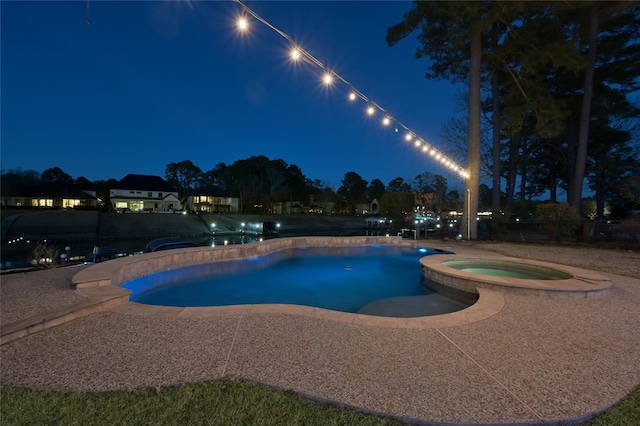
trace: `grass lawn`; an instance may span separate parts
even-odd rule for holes
[[[63,393],[36,391],[20,388],[0,387],[0,420],[3,425],[32,425],[36,424],[79,425],[125,425],[140,424],[187,425],[402,425],[397,420],[359,412],[309,400],[291,391],[277,390],[261,384],[225,379],[201,383],[155,389],[146,389],[127,392],[77,393]],[[586,423],[591,426],[640,425],[640,385],[622,401],[608,411]]]

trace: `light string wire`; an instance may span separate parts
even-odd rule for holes
[[[277,33],[291,44],[293,50],[303,59],[312,64],[325,71],[323,76],[327,79],[326,84],[330,84],[331,77],[334,77],[349,87],[351,100],[358,98],[368,103],[369,115],[373,115],[376,109],[384,114],[383,124],[388,125],[394,123],[396,133],[401,127],[404,131],[404,137],[405,141],[414,143],[415,147],[420,149],[444,166],[455,172],[464,179],[469,178],[469,172],[452,160],[431,144],[427,142],[414,131],[397,119],[384,108],[365,95],[364,93],[358,90],[347,80],[303,48],[290,36],[286,33],[273,25],[239,0],[232,0],[242,6],[242,13],[241,20],[247,14]]]

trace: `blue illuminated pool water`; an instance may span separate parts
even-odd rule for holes
[[[178,268],[142,277],[127,283],[123,287],[132,290],[131,301],[155,305],[189,307],[252,304],[292,304],[310,306],[355,313],[373,303],[377,306],[381,305],[408,301],[420,304],[420,315],[449,312],[462,309],[467,306],[441,297],[422,286],[422,275],[419,258],[436,253],[430,250],[405,247],[377,246],[362,247],[300,248],[284,250],[257,258],[244,259]],[[405,316],[384,314],[384,309],[375,308],[382,316]],[[421,296],[417,300],[410,296]]]

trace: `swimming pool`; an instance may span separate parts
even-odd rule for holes
[[[466,308],[470,305],[448,299],[430,291],[422,283],[423,277],[419,259],[425,256],[443,252],[420,248],[397,246],[342,246],[338,247],[303,247],[289,248],[256,257],[177,268],[137,278],[121,286],[133,292],[129,299],[134,302],[154,305],[187,307],[220,306],[251,304],[290,304],[317,307],[345,312],[384,316],[396,316],[405,317],[431,315],[453,312]]]

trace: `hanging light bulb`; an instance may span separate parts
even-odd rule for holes
[[[410,141],[412,140],[412,135],[410,133],[406,133],[405,138],[405,140],[409,142]]]
[[[245,13],[244,9],[242,15],[238,18],[237,23],[237,25],[240,31],[243,32],[247,31],[248,27],[248,21],[245,14]]]
[[[390,123],[390,119],[388,117],[384,117],[382,123],[384,126],[388,126]]]
[[[354,90],[352,86],[350,86],[349,94],[348,97],[350,101],[354,101],[357,99],[357,95],[355,89]]]
[[[333,78],[331,71],[327,69],[324,74],[323,77],[323,83],[327,86],[331,85]]]
[[[291,50],[290,52],[290,56],[293,61],[297,61],[301,58],[301,54],[300,49],[296,46],[294,45]]]
[[[375,113],[375,110],[373,106],[372,105],[368,105],[370,106],[367,109],[367,114],[371,116],[372,115]]]
[[[396,120],[395,124],[395,128],[394,129],[395,133],[398,133],[399,131],[398,127],[398,123]]]

